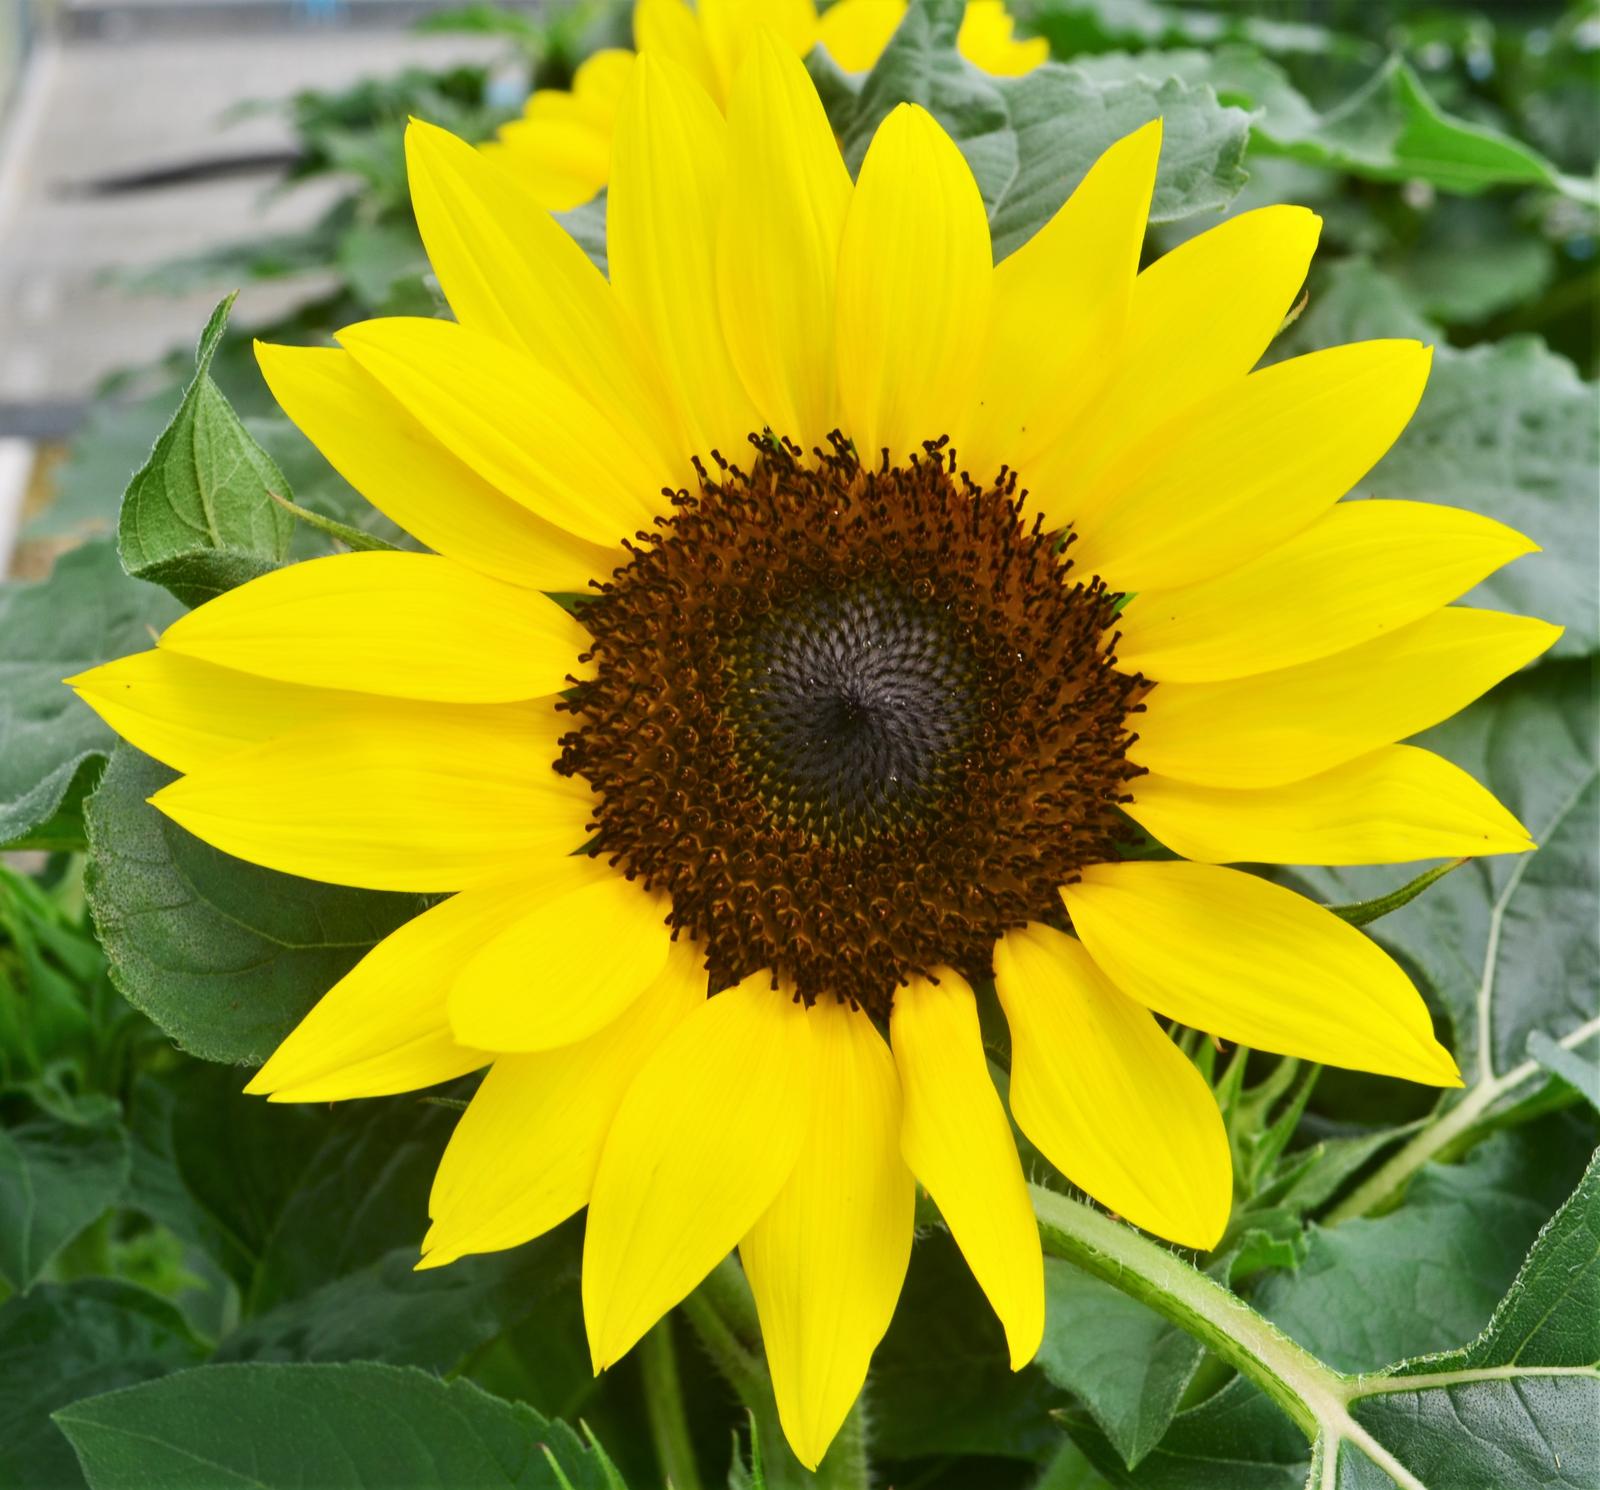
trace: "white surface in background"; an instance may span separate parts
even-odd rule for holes
[[[62,194],[64,186],[107,175],[148,170],[210,155],[243,154],[293,146],[287,123],[275,113],[258,113],[223,127],[220,116],[244,100],[285,97],[303,88],[331,88],[417,66],[502,57],[505,44],[485,38],[307,27],[298,31],[141,40],[83,40],[40,46],[0,146],[0,403],[47,403],[88,397],[107,373],[153,360],[175,348],[189,349],[218,297],[234,285],[222,282],[182,296],[134,295],[105,281],[106,271],[149,266],[247,238],[307,227],[328,207],[338,188],[326,180],[272,196],[267,175],[199,182],[98,198]],[[274,318],[327,288],[314,277],[242,286],[233,320],[244,326]]]
[[[33,443],[17,438],[0,438],[0,579],[9,573],[11,555],[15,546],[20,523],[22,504],[27,491],[35,453]]]

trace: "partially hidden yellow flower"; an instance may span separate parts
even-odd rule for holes
[[[193,610],[147,650],[72,680],[111,726],[183,775],[151,800],[174,821],[228,853],[313,880],[449,896],[385,939],[322,999],[248,1086],[281,1102],[328,1102],[417,1089],[489,1067],[440,1165],[422,1266],[521,1244],[588,1206],[582,1293],[595,1368],[610,1366],[735,1247],[755,1293],[784,1429],[801,1460],[815,1466],[850,1408],[894,1309],[912,1242],[914,1185],[927,1189],[1004,1325],[1016,1367],[1035,1354],[1045,1320],[1041,1248],[1007,1112],[991,1078],[975,994],[992,982],[1011,1035],[1010,1116],[1059,1173],[1132,1223],[1195,1249],[1217,1243],[1231,1209],[1230,1149],[1212,1092],[1160,1019],[1259,1048],[1439,1086],[1460,1082],[1417,991],[1379,946],[1326,908],[1231,864],[1398,862],[1529,849],[1525,830],[1468,774],[1402,739],[1444,718],[1544,650],[1558,632],[1541,621],[1449,603],[1533,544],[1490,519],[1444,506],[1342,498],[1394,441],[1422,395],[1430,352],[1404,339],[1348,344],[1255,369],[1302,284],[1320,222],[1289,205],[1240,213],[1138,271],[1162,130],[1157,120],[1112,146],[1034,239],[995,266],[980,192],[959,150],[925,111],[901,105],[881,125],[852,183],[811,82],[786,39],[764,34],[747,52],[723,113],[685,68],[648,52],[630,69],[617,117],[606,280],[510,171],[440,130],[415,123],[407,138],[415,216],[456,321],[388,318],[347,327],[333,350],[259,346],[260,365],[283,408],[358,490],[434,552],[347,553],[281,568]],[[1172,854],[1130,859],[1127,815]]]
[[[635,0],[634,29],[637,47],[673,59],[691,73],[724,110],[738,67],[759,27],[768,28],[801,57],[819,43],[846,72],[869,71],[906,14],[908,0],[839,0],[819,16],[813,0],[697,0]],[[501,127],[496,140],[482,147],[518,173],[544,206],[559,211],[576,207],[592,198],[607,184],[617,112],[634,54],[623,48],[596,52],[576,69],[571,90],[539,89],[530,96],[521,117]],[[1021,75],[1048,59],[1048,44],[1043,38],[1015,39],[1013,21],[1002,0],[968,0],[957,43],[963,56],[995,77]]]

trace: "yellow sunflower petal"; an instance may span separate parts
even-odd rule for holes
[[[1455,1062],[1435,1038],[1424,1001],[1398,965],[1370,939],[1331,912],[1291,891],[1238,870],[1180,862],[1124,862],[1091,867],[1061,892],[1077,933],[1100,968],[1122,992],[1168,1018],[1252,1047],[1438,1086],[1461,1085]]]
[[[1118,369],[1102,396],[1091,404],[1073,431],[1023,475],[1054,526],[1071,521],[1086,530],[1111,498],[1102,488],[1104,477],[1131,454],[1148,448],[1164,424],[1241,379],[1256,363],[1280,326],[1305,276],[1320,229],[1320,219],[1301,207],[1274,206],[1240,214],[1175,248],[1137,276]]]
[[[1231,1157],[1226,1131],[1210,1087],[1146,1009],[1121,993],[1102,974],[1078,940],[1039,924],[1006,934],[995,950],[996,986],[1012,1032],[1011,1109],[1019,1126],[1064,1176],[1125,1219],[1182,1245],[1208,1251],[1217,1244],[1227,1223],[1232,1199]]]
[[[702,89],[720,103],[719,82],[696,12],[685,0],[636,0],[633,15],[633,28],[636,47],[642,52],[669,59],[687,72]]]
[[[1114,351],[1126,323],[1162,138],[1159,118],[1107,148],[1059,211],[1035,236],[995,267],[992,330],[984,369],[957,453],[975,475],[992,476],[1003,463],[1028,475],[1037,457],[1069,429],[1114,364]]]
[[[1243,213],[1183,243],[1151,264],[1136,281],[1130,327],[1130,363],[1156,376],[1145,392],[1156,409],[1178,409],[1230,384],[1252,369],[1278,331],[1303,281],[1320,233],[1320,218],[1300,206],[1274,205]]]
[[[601,861],[578,855],[553,866],[559,872],[542,878],[537,897],[465,959],[449,990],[450,1023],[460,1041],[504,1052],[542,1051],[582,1040],[616,1018],[662,971],[672,943],[665,917],[670,904]]]
[[[495,487],[540,516],[598,544],[606,545],[649,524],[662,502],[660,489],[676,480],[676,471],[663,471],[616,420],[615,411],[602,411],[547,366],[488,336],[442,320],[398,317],[365,321],[339,331],[336,339],[418,422]]]
[[[821,14],[818,30],[818,40],[841,69],[848,72],[864,72],[870,70],[884,50],[907,10],[907,0],[837,0]]]
[[[865,1015],[824,997],[808,1013],[813,1029],[815,1111],[827,1117],[812,1123],[793,1171],[775,1200],[741,1243],[741,1256],[754,1293],[782,1427],[800,1462],[815,1470],[863,1386],[872,1353],[888,1327],[910,1259],[915,1185],[900,1153],[901,1098],[893,1057]]]
[[[704,457],[716,449],[733,461],[743,457],[746,435],[759,430],[760,419],[738,376],[722,332],[717,283],[716,251],[726,172],[727,128],[708,95],[678,65],[646,48],[635,70],[620,110],[608,204],[608,255],[614,292],[646,331],[669,386],[679,391],[679,417],[691,451]]]
[[[263,375],[280,406],[337,471],[374,506],[422,542],[451,558],[498,579],[540,590],[583,592],[591,578],[607,578],[627,557],[620,547],[589,542],[533,513],[498,490],[438,442],[341,349],[284,347],[257,342],[254,350]]]
[[[865,157],[847,215],[840,250],[835,328],[841,400],[850,434],[869,467],[887,447],[898,462],[919,449],[921,442],[952,433],[968,405],[987,343],[993,273],[987,221],[979,190],[960,151],[928,113],[914,105],[899,105],[880,125]]]
[[[441,556],[399,552],[364,551],[325,556],[281,568],[222,594],[176,620],[159,638],[162,650],[292,684],[446,702],[507,702],[562,692],[573,676],[589,673],[576,659],[589,645],[589,634],[568,612],[542,594],[491,579]]]
[[[583,1265],[582,1296],[591,1354],[597,1371],[617,1362],[664,1312],[682,1300],[754,1225],[788,1179],[813,1120],[812,1033],[805,1009],[761,972],[703,1004],[659,1044],[626,1094],[605,1141],[590,1204]]]
[[[449,706],[373,699],[369,712],[283,735],[195,772],[159,791],[150,801],[177,823],[227,853],[291,874],[365,888],[436,892],[506,881],[545,855],[569,853],[585,841],[594,801],[584,785],[557,775],[551,766],[564,722],[545,705]]]
[[[890,1032],[904,1097],[903,1153],[914,1174],[938,1205],[950,1231],[1005,1328],[1013,1370],[1022,1369],[1038,1350],[1044,1323],[1043,1264],[1038,1232],[1011,1130],[987,1067],[973,994],[959,975],[940,969],[938,985],[918,978],[896,992]]]
[[[1162,683],[1150,692],[1128,757],[1156,774],[1206,785],[1259,788],[1299,781],[1426,728],[1451,715],[1552,645],[1562,629],[1532,618],[1464,608],[1446,608],[1390,634],[1317,661],[1253,677],[1210,683]]]
[[[299,728],[371,710],[371,697],[348,691],[300,687],[247,674],[155,648],[105,664],[65,680],[115,732],[147,754],[182,772],[196,771],[247,748]]]
[[[823,108],[801,61],[764,32],[750,49],[729,105],[729,186],[723,201],[717,265],[722,317],[733,358],[764,423],[810,450],[838,426],[833,329],[836,263],[851,184]]]
[[[503,168],[447,131],[413,120],[406,133],[406,147],[413,207],[429,258],[459,322],[508,342],[553,369],[597,407],[631,421],[630,438],[649,452],[662,480],[676,468],[680,442],[669,401],[647,369],[642,341],[624,318],[605,278],[569,234]]]
[[[1049,56],[1049,40],[1043,37],[1017,39],[1014,35],[1014,22],[1002,0],[968,0],[957,40],[959,52],[981,70],[994,76],[1020,76],[1045,62]]]
[[[1119,666],[1165,682],[1202,682],[1252,675],[1317,659],[1395,630],[1452,601],[1500,566],[1537,549],[1537,545],[1512,529],[1479,514],[1429,503],[1368,500],[1340,503],[1286,543],[1217,578],[1181,588],[1139,592],[1120,615]]]
[[[577,1044],[546,1052],[497,1057],[454,1132],[438,1168],[428,1206],[433,1225],[423,1243],[423,1268],[441,1266],[467,1254],[509,1248],[544,1233],[588,1203],[606,1133],[629,1086],[653,1051],[706,1000],[706,977],[701,953],[685,939],[673,945],[666,966],[619,1019]]]
[[[1427,377],[1432,350],[1410,341],[1371,341],[1315,352],[1260,370],[1193,412],[1185,429],[1134,458],[1125,475],[1108,477],[1095,499],[1101,510],[1080,524],[1073,559],[1082,570],[1104,575],[1115,589],[1135,591],[1194,584],[1256,558],[1301,531],[1345,494],[1388,449],[1415,411]]]
[[[525,892],[519,885],[463,892],[427,910],[384,938],[323,996],[244,1088],[280,1102],[341,1101],[413,1090],[447,1080],[488,1064],[494,1056],[462,1046],[453,1038],[446,1015],[445,991],[460,961],[517,909]]]
[[[1374,864],[1523,852],[1535,847],[1520,823],[1473,777],[1429,751],[1394,743],[1320,774],[1282,786],[1241,790],[1197,785],[1151,774],[1131,782],[1127,813],[1164,844],[1187,859],[1209,863]]]

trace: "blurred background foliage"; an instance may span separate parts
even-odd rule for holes
[[[0,1120],[0,1486],[211,1484],[128,1449],[130,1422],[163,1425],[185,1402],[159,1396],[71,1405],[201,1363],[374,1363],[435,1374],[349,1379],[425,1425],[476,1424],[457,1464],[496,1441],[551,1444],[553,1456],[442,1484],[660,1484],[636,1354],[598,1382],[590,1376],[578,1308],[579,1225],[516,1251],[413,1274],[428,1185],[462,1092],[325,1109],[273,1107],[241,1096],[239,1062],[259,1061],[304,1008],[416,902],[335,890],[232,864],[144,808],[162,769],[111,740],[58,685],[66,670],[137,646],[176,611],[163,590],[124,576],[112,543],[122,493],[178,410],[209,420],[211,388],[240,418],[208,436],[260,451],[297,503],[328,521],[279,524],[242,559],[259,567],[396,532],[340,479],[273,406],[249,353],[249,336],[310,344],[370,314],[444,314],[408,208],[401,137],[411,114],[480,141],[517,110],[529,86],[561,86],[591,49],[628,41],[627,14],[591,0],[541,20],[478,3],[425,22],[503,38],[503,63],[381,78],[288,104],[299,145],[282,186],[332,175],[344,194],[310,230],[217,251],[139,275],[142,292],[332,272],[334,286],[276,326],[208,329],[199,375],[188,351],[111,379],[55,475],[55,496],[24,536],[73,550],[44,584],[0,586],[0,847]],[[1150,231],[1150,258],[1229,213],[1276,200],[1311,205],[1327,223],[1305,306],[1275,356],[1366,335],[1420,335],[1441,348],[1419,422],[1361,490],[1479,507],[1531,531],[1548,553],[1477,597],[1567,623],[1559,656],[1504,686],[1435,739],[1519,811],[1543,846],[1526,864],[1464,867],[1376,927],[1450,1026],[1470,1089],[1436,1109],[1425,1089],[1188,1044],[1217,1087],[1236,1147],[1236,1222],[1206,1267],[1334,1367],[1360,1372],[1469,1342],[1488,1321],[1537,1235],[1578,1182],[1595,1141],[1595,924],[1594,604],[1600,4],[1423,5],[1377,0],[1212,5],[1140,0],[1040,0],[1012,8],[1086,87],[1176,84],[1209,145],[1205,212],[1185,200]],[[868,1389],[868,1419],[879,1480],[909,1490],[982,1486],[1295,1490],[1310,1471],[1305,1441],[1195,1342],[1104,1283],[1052,1260],[1050,1331],[1038,1363],[1013,1376],[997,1326],[945,1234],[930,1224]],[[704,1483],[752,1484],[750,1425],[681,1322],[671,1323]],[[262,1394],[287,1378],[232,1376],[206,1388],[253,1455],[273,1436]],[[1395,889],[1404,872],[1305,872],[1302,887],[1341,905]],[[345,1483],[337,1449],[315,1426],[295,1446],[303,1483]],[[603,204],[571,215],[580,242],[603,256]],[[836,123],[847,145],[862,102],[837,78]],[[764,1477],[788,1485],[799,1473],[768,1438]],[[1470,1468],[1434,1487],[1513,1484]],[[302,1408],[312,1422],[345,1387],[332,1381]],[[1550,1484],[1584,1485],[1581,1461]],[[610,1458],[563,1426],[582,1422]]]

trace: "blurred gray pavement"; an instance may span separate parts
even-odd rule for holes
[[[136,294],[106,280],[108,271],[128,271],[238,240],[306,227],[323,212],[339,188],[328,179],[278,193],[270,170],[105,195],[83,194],[85,181],[161,169],[208,156],[270,154],[293,145],[284,119],[262,111],[223,125],[225,113],[244,100],[283,98],[304,87],[331,88],[419,63],[430,65],[505,55],[493,38],[410,34],[397,24],[343,28],[259,14],[210,6],[203,23],[184,26],[181,11],[153,8],[146,26],[136,5],[91,12],[92,24],[68,25],[36,47],[0,130],[0,436],[55,431],[18,428],[32,409],[35,423],[66,420],[107,373],[191,344],[225,284],[180,295]],[[325,287],[313,278],[243,285],[234,320],[243,326],[273,318]]]

